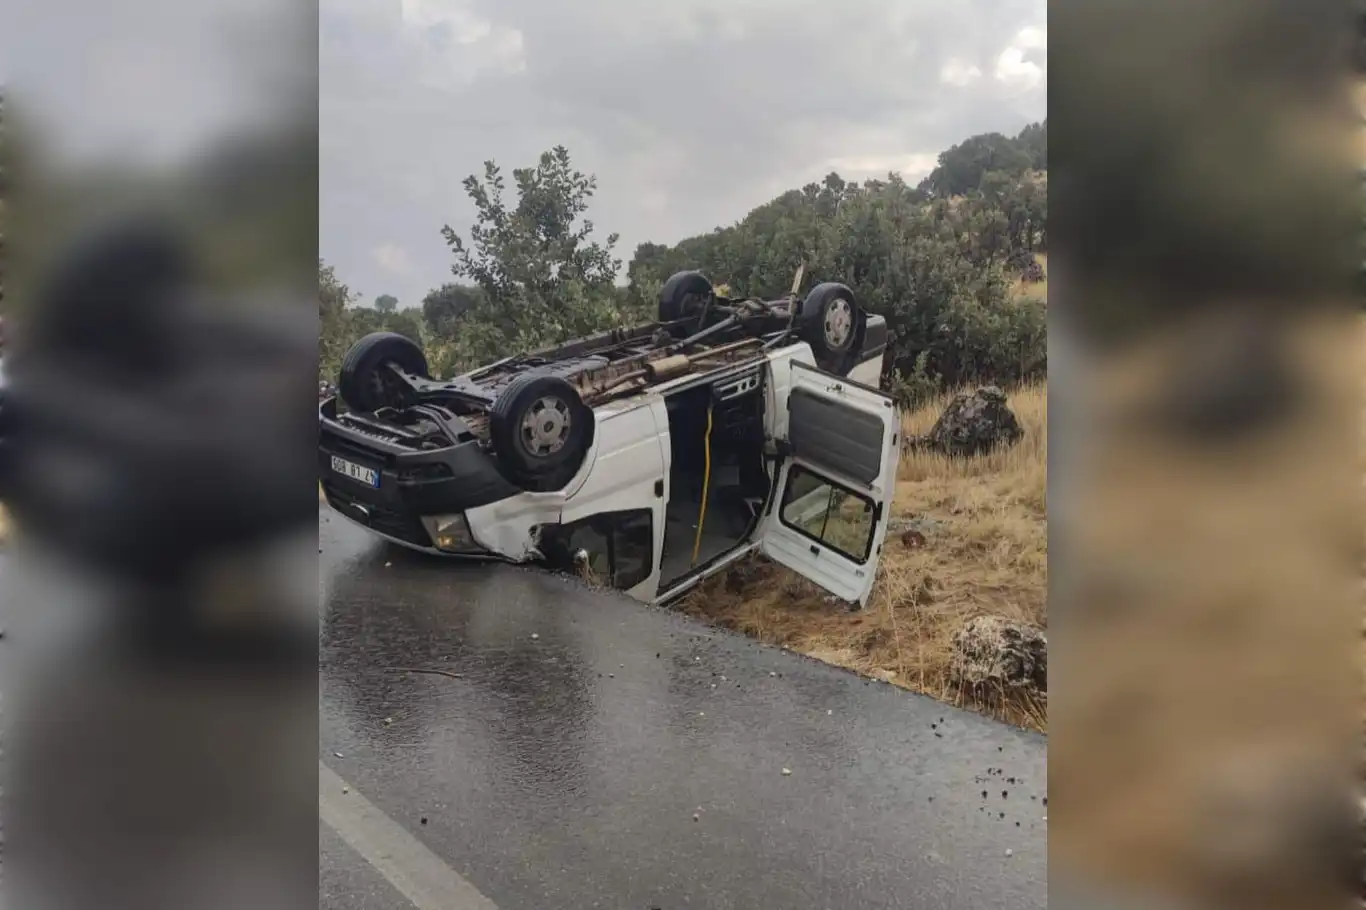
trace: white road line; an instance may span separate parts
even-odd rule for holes
[[[319,766],[319,817],[352,848],[363,857],[419,910],[498,910],[497,906],[407,831],[371,803],[320,761]]]

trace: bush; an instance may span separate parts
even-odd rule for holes
[[[922,351],[916,359],[913,367],[909,373],[904,374],[900,369],[894,367],[886,387],[896,400],[900,408],[906,411],[914,410],[930,402],[940,395],[944,389],[942,378],[937,374],[930,374],[927,369],[929,351]]]

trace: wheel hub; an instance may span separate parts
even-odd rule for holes
[[[852,308],[849,302],[842,298],[837,298],[830,303],[826,309],[824,316],[824,331],[827,342],[834,348],[841,348],[847,343],[852,332],[854,320]]]
[[[571,428],[572,420],[567,403],[558,397],[546,396],[536,401],[527,411],[521,424],[523,442],[530,453],[542,457],[556,453],[565,445]]]

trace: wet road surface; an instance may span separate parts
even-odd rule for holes
[[[529,569],[452,564],[382,544],[324,507],[320,513],[322,616],[320,647],[320,906],[340,910],[611,908],[615,910],[886,908],[1022,909],[1046,906],[1045,739],[629,600]]]

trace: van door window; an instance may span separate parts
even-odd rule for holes
[[[876,525],[874,504],[866,497],[832,482],[799,465],[793,465],[782,501],[780,519],[787,526],[818,543],[824,544],[857,563],[864,564],[868,559]]]

